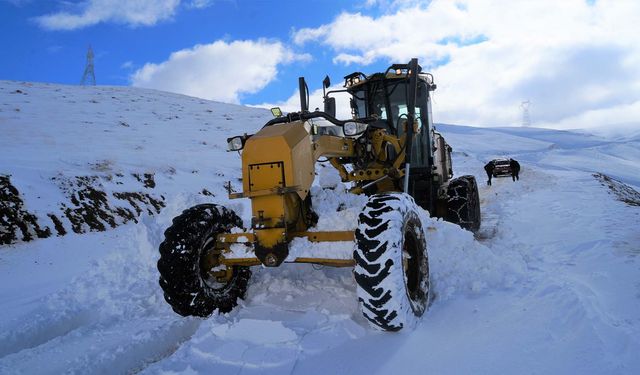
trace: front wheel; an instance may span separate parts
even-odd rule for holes
[[[354,252],[355,266],[354,273],[357,284],[357,292],[362,312],[365,318],[376,328],[387,331],[396,331],[415,324],[418,317],[422,316],[428,305],[430,293],[429,267],[426,240],[418,213],[419,208],[409,195],[397,193],[372,195],[359,216],[358,227],[355,233],[356,243]]]
[[[173,224],[165,232],[165,239],[160,246],[160,258],[157,264],[160,275],[159,283],[164,292],[165,299],[172,307],[175,312],[183,316],[196,316],[205,317],[211,315],[217,308],[222,314],[231,311],[237,304],[237,299],[244,297],[251,274],[249,268],[239,266],[227,267],[219,263],[220,254],[215,245],[217,235],[228,231],[235,227],[242,227],[242,221],[234,212],[224,207],[212,204],[201,204],[186,210],[180,215],[173,219]]]

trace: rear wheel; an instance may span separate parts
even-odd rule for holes
[[[172,307],[175,312],[183,316],[210,316],[217,308],[222,314],[231,311],[237,304],[237,299],[244,297],[251,272],[247,267],[227,267],[219,263],[220,252],[215,249],[217,235],[228,231],[235,227],[242,227],[242,221],[234,212],[215,204],[201,204],[186,210],[180,215],[173,219],[173,224],[165,232],[165,239],[160,246],[160,258],[157,264],[160,275],[159,283],[163,290],[165,299]]]
[[[354,269],[358,296],[363,315],[376,328],[387,331],[396,331],[408,326],[413,326],[418,317],[422,316],[428,305],[430,294],[429,268],[426,241],[418,212],[419,208],[411,197],[405,194],[380,194],[371,196],[359,217],[354,254],[356,265]]]
[[[447,203],[447,213],[446,220],[459,225],[463,228],[474,232],[480,229],[481,221],[480,202],[477,184],[474,176],[469,175],[465,175],[450,181],[447,191],[448,198]]]

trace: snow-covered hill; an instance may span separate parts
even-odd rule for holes
[[[226,138],[258,127],[271,117],[268,111],[213,102],[158,91],[112,87],[80,87],[0,81],[0,198],[13,204],[0,207],[0,224],[11,229],[0,235],[0,245],[32,238],[74,232],[99,231],[136,220],[143,213],[156,213],[167,204],[166,196],[181,191],[194,191],[207,196],[231,179],[235,184],[239,175],[237,165],[226,154]],[[19,196],[10,193],[17,189]],[[23,208],[22,199],[28,203]]]
[[[246,300],[232,313],[207,319],[177,317],[163,299],[155,266],[163,231],[181,210],[197,203],[212,202],[225,204],[246,216],[249,202],[227,200],[226,180],[238,189],[240,157],[224,151],[227,136],[253,132],[270,117],[267,111],[212,102],[155,91],[126,88],[60,86],[0,81],[0,176],[11,183],[8,193],[19,192],[22,211],[35,217],[41,231],[49,227],[50,237],[27,242],[16,236],[14,244],[0,246],[0,374],[119,373],[184,374],[366,374],[417,373],[457,374],[532,373],[632,374],[640,372],[640,196],[640,140],[632,138],[610,140],[586,134],[529,128],[477,128],[448,125],[438,126],[454,149],[455,174],[473,174],[484,182],[483,163],[496,156],[512,156],[523,164],[520,182],[497,178],[491,187],[481,184],[483,226],[477,237],[446,222],[428,220],[428,241],[435,300],[415,330],[391,334],[371,330],[358,309],[351,270],[288,265],[275,269],[255,268]],[[67,212],[112,212],[113,227],[108,218],[96,214],[105,232],[87,225],[76,232]],[[340,203],[358,203],[339,191],[332,197],[315,188],[314,205],[332,213]],[[103,206],[83,206],[81,198],[98,195]],[[349,225],[350,210],[343,210],[335,225]],[[56,216],[67,234],[61,236],[51,215]],[[326,214],[320,225],[332,225]],[[91,186],[96,192],[83,192],[83,187]]]

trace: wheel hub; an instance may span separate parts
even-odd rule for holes
[[[419,298],[420,284],[420,258],[417,252],[417,239],[411,227],[406,230],[403,247],[403,254],[402,258],[403,262],[403,268],[405,276],[405,281],[409,297],[413,302]]]
[[[220,263],[221,249],[215,248],[215,236],[206,241],[202,248],[199,265],[201,278],[208,286],[214,289],[222,289],[231,281],[233,274],[233,268]]]

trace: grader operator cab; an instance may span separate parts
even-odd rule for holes
[[[299,79],[301,111],[284,115],[277,110],[273,111],[276,116],[255,134],[228,138],[229,150],[242,152],[242,193],[230,193],[230,198],[249,198],[252,206],[251,228],[243,229],[243,221],[232,211],[220,205],[203,204],[185,210],[165,232],[165,239],[160,246],[160,283],[166,300],[178,314],[185,316],[210,316],[214,311],[227,312],[236,307],[238,298],[243,298],[251,275],[250,266],[278,267],[284,263],[309,263],[340,267],[353,267],[358,297],[363,315],[376,328],[393,331],[411,325],[426,309],[431,295],[427,245],[420,214],[421,209],[473,231],[480,228],[480,212],[477,186],[474,176],[463,176],[452,180],[451,149],[432,124],[430,92],[436,89],[432,74],[423,74],[416,58],[407,64],[394,64],[384,72],[367,76],[359,72],[346,76],[344,89],[325,92],[324,111],[308,111],[308,89],[303,78]],[[320,231],[315,228],[318,218],[312,207],[311,187],[314,181],[316,163],[321,158],[327,159],[353,194],[367,194],[368,200],[360,214],[355,231]],[[352,241],[354,249],[352,255],[336,252],[335,256],[296,256],[289,253],[289,245],[295,238],[305,238],[311,242]],[[338,90],[350,94],[352,119],[340,120],[335,118],[336,107],[334,95]],[[328,121],[335,129],[321,129],[314,125],[319,118]],[[322,84],[325,90],[331,85],[328,76]]]

